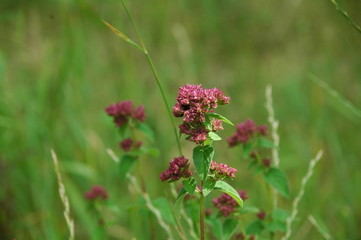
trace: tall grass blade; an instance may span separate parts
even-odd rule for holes
[[[58,183],[59,187],[59,194],[62,202],[64,206],[64,215],[69,231],[69,240],[74,240],[74,222],[70,215],[70,207],[69,200],[67,196],[65,191],[65,187],[63,183],[58,163],[58,159],[56,154],[54,150],[52,149],[51,148],[51,153],[54,165],[54,169],[57,176]]]
[[[315,166],[321,158],[323,154],[323,150],[320,150],[317,154],[315,158],[311,160],[306,174],[303,178],[301,182],[301,188],[298,194],[294,200],[292,206],[292,211],[291,215],[287,219],[286,224],[287,222],[287,231],[282,240],[288,240],[292,232],[292,224],[296,217],[298,213],[298,205],[301,200],[303,196],[305,191],[305,187],[310,178],[313,174]]]
[[[123,33],[117,29],[109,23],[104,20],[102,20],[104,24],[110,28],[110,30],[112,30],[116,35],[120,37],[127,42],[138,49],[139,50],[143,52],[144,52],[144,49],[141,47],[127,36]]]
[[[339,4],[336,0],[330,0],[334,5],[335,6],[337,11],[342,14],[353,27],[361,34],[361,28],[357,23],[353,21],[349,15]]]
[[[309,78],[321,87],[332,96],[338,100],[347,108],[351,111],[357,116],[361,118],[361,110],[356,107],[349,101],[341,95],[335,90],[330,87],[327,83],[311,73],[309,73],[308,76]]]

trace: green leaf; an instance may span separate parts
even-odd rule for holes
[[[207,129],[211,131],[212,131],[212,126],[211,121],[208,115],[205,115],[205,122],[203,124],[206,128]]]
[[[251,142],[247,142],[249,143],[243,144],[243,154],[244,158],[248,158],[253,148],[253,143]]]
[[[225,117],[219,114],[215,113],[208,113],[207,115],[210,117],[212,117],[216,119],[219,119],[228,124],[234,126],[234,124],[229,120]]]
[[[239,222],[238,220],[229,218],[230,219],[226,219],[223,224],[223,237],[222,239],[226,240],[230,239],[235,232],[236,232]]]
[[[205,182],[203,186],[202,191],[205,198],[214,188],[216,183],[216,181],[212,180],[214,179],[208,178]]]
[[[258,162],[255,160],[254,160],[248,165],[247,170],[249,170],[254,167],[257,166]]]
[[[223,232],[222,231],[222,224],[220,220],[218,218],[214,217],[210,216],[212,217],[206,218],[206,222],[210,225],[211,225],[212,233],[216,239],[222,239]]]
[[[126,137],[128,133],[128,124],[126,123],[124,124],[122,124],[118,129],[118,131],[120,135],[122,138],[126,138]]]
[[[214,132],[210,132],[209,131],[208,136],[211,140],[218,141],[223,139],[219,136],[219,135]]]
[[[159,150],[156,148],[150,148],[142,146],[140,149],[140,152],[154,157],[158,157],[159,155]]]
[[[158,198],[153,201],[153,205],[159,210],[162,216],[165,221],[171,224],[176,224],[175,218],[173,212],[172,206],[171,205],[167,199],[163,197],[159,197],[161,198]]]
[[[264,226],[262,222],[259,220],[257,220],[253,222],[248,225],[246,229],[246,234],[249,235],[253,234],[260,235],[263,230],[264,230]]]
[[[204,182],[207,177],[207,176],[211,162],[213,158],[214,152],[212,147],[208,145],[204,146],[198,146],[193,149],[193,160],[198,174]]]
[[[272,218],[273,220],[282,221],[286,222],[287,219],[290,215],[290,213],[284,210],[280,209],[277,209],[273,210],[272,214]]]
[[[261,137],[259,139],[258,137],[257,145],[258,147],[263,148],[276,148],[276,147],[273,142],[265,138]]]
[[[133,166],[136,161],[137,157],[132,155],[126,154],[127,155],[123,155],[119,164],[119,171],[120,177],[122,180],[125,179],[126,174],[130,171],[131,167]]]
[[[154,140],[154,133],[152,129],[147,125],[143,123],[138,123],[136,126],[137,129],[143,133],[144,133],[144,134],[149,140],[153,142]]]
[[[184,186],[178,193],[178,195],[176,199],[175,205],[175,209],[177,213],[178,212],[180,208],[181,204],[181,203],[183,199],[187,193],[187,192],[184,188]]]
[[[196,188],[196,182],[194,178],[192,177],[191,177],[187,179],[183,181],[182,180],[183,186],[183,187],[189,194],[193,194]]]
[[[231,186],[227,183],[222,181],[217,181],[215,185],[214,189],[216,189],[228,194],[229,195],[241,206],[239,207],[243,207],[243,201],[240,197],[238,192]]]
[[[286,224],[285,222],[273,221],[271,222],[267,224],[266,224],[265,228],[271,232],[275,232],[278,231],[282,232],[286,232],[287,228]]]
[[[237,212],[241,214],[252,213],[259,213],[260,211],[260,209],[254,206],[249,205],[245,205],[243,208],[238,210]]]
[[[288,181],[286,175],[278,168],[272,167],[269,171],[264,174],[265,180],[278,191],[284,196],[284,197],[289,198],[289,192]]]

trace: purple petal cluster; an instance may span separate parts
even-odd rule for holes
[[[217,179],[224,179],[228,178],[229,179],[234,178],[236,173],[237,173],[237,169],[230,167],[226,164],[220,163],[220,164],[213,161],[212,161],[210,166],[210,170],[211,174],[214,174],[214,177]]]
[[[216,198],[212,200],[213,203],[216,208],[218,208],[222,215],[226,217],[228,216],[235,211],[237,207],[239,207],[238,203],[229,195],[225,193],[223,193],[223,194]],[[246,198],[242,198],[242,196],[243,195],[244,195],[245,191],[238,191],[242,200],[246,200],[248,198],[247,194],[245,194]],[[243,192],[244,193],[241,196],[241,192]]]
[[[112,104],[106,108],[106,111],[108,115],[113,117],[114,118],[114,122],[116,126],[120,127],[128,122],[129,118],[131,118],[144,123],[146,116],[143,105],[138,107],[139,108],[134,108],[132,101],[127,100],[129,101],[124,101],[113,104]]]
[[[176,105],[173,108],[173,114],[175,117],[179,117],[183,118],[183,123],[180,127],[180,132],[190,136],[186,139],[199,144],[207,140],[207,134],[210,130],[206,129],[203,123],[206,121],[206,114],[212,112],[216,109],[218,105],[228,104],[230,99],[229,97],[226,97],[222,91],[216,88],[206,89],[202,88],[202,85],[193,85],[187,84],[184,86],[179,88]],[[214,131],[224,129],[219,121],[212,124],[212,130]],[[217,130],[213,130],[213,125],[214,127]]]
[[[97,185],[94,185],[89,191],[85,192],[84,197],[89,200],[94,200],[99,198],[100,199],[106,199],[108,198],[108,194],[105,189],[101,186]]]
[[[160,178],[162,182],[170,180],[172,181],[176,181],[180,179],[181,178],[189,178],[192,174],[189,169],[189,160],[184,157],[185,156],[181,156],[177,158],[174,158],[169,164],[169,168],[160,174]]]
[[[134,143],[133,139],[129,138],[126,139],[120,142],[120,148],[121,148],[126,152],[130,151],[132,148],[137,149],[139,149],[141,147],[142,143],[143,142],[139,141],[136,143]]]
[[[249,140],[253,138],[254,135],[258,133],[265,136],[267,135],[267,126],[264,125],[256,126],[255,122],[251,119],[249,119],[241,123],[236,126],[236,132],[232,136],[227,139],[228,142],[230,147],[236,146],[236,145],[240,143],[244,144],[248,142]]]

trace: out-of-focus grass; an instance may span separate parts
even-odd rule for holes
[[[111,33],[100,21],[102,17],[132,37],[134,34],[119,1],[42,1],[0,1],[0,172],[1,176],[0,199],[2,208],[0,212],[0,239],[65,239],[67,235],[49,149],[54,148],[61,159],[60,164],[75,220],[76,235],[78,239],[98,239],[97,222],[90,216],[82,194],[93,184],[103,184],[110,193],[110,200],[122,206],[117,224],[111,228],[112,238],[132,239],[147,239],[150,234],[148,212],[142,205],[138,195],[129,190],[126,183],[118,181],[115,165],[106,154],[106,147],[116,148],[119,140],[110,120],[105,116],[104,107],[117,100],[132,99],[137,104],[145,104],[150,125],[155,128],[157,141],[154,145],[163,153],[157,158],[141,158],[150,196],[154,198],[168,194],[163,183],[159,182],[158,175],[177,152],[170,125],[158,91],[146,62],[142,55]],[[129,5],[150,51],[169,96],[175,97],[178,87],[186,83],[202,83],[206,87],[218,87],[232,97],[232,104],[222,108],[221,112],[236,123],[252,116],[258,123],[266,123],[266,111],[263,106],[265,85],[272,83],[276,116],[280,121],[279,131],[281,136],[280,148],[281,166],[288,172],[293,197],[299,190],[301,177],[305,174],[309,159],[322,147],[326,155],[320,162],[300,204],[300,218],[294,225],[294,239],[321,239],[316,229],[307,230],[307,217],[310,213],[331,229],[331,235],[336,239],[357,239],[361,237],[358,224],[361,220],[361,195],[357,189],[361,182],[359,132],[361,121],[319,86],[308,79],[307,73],[311,72],[322,79],[357,107],[361,107],[361,78],[360,35],[341,18],[328,1],[311,2],[303,1],[205,1],[155,1],[130,1]],[[247,163],[241,161],[240,151],[236,149],[229,150],[225,142],[216,143],[216,158],[239,168],[237,187],[249,190],[250,202],[266,207],[268,202],[261,198],[263,189],[246,169]],[[356,22],[361,23],[359,2],[352,1],[342,4]],[[155,219],[151,217],[159,240],[165,236]],[[184,154],[190,157],[192,143],[183,143]],[[234,130],[228,127],[221,135],[225,138]],[[290,205],[280,200],[280,204],[290,209]]]

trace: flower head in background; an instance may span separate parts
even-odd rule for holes
[[[252,138],[258,134],[264,136],[268,134],[267,126],[264,125],[256,126],[255,122],[251,119],[247,119],[247,120],[241,123],[236,126],[236,131],[232,136],[227,139],[228,142],[230,147],[232,147],[238,145],[239,143],[244,144],[248,143]]]
[[[176,117],[183,118],[183,124],[180,125],[180,132],[184,134],[188,135],[187,140],[200,144],[207,140],[207,136],[208,132],[221,130],[223,129],[221,120],[212,121],[210,129],[207,129],[205,125],[207,113],[213,113],[216,108],[220,105],[228,104],[230,99],[229,97],[226,97],[222,91],[216,88],[206,89],[202,88],[202,85],[193,85],[187,84],[184,86],[179,88],[179,90],[177,98],[177,102],[173,108],[173,115]]]
[[[238,203],[229,195],[225,193],[223,193],[223,194],[216,198],[212,200],[213,203],[216,208],[218,208],[222,215],[225,217],[229,216],[232,213],[239,207]],[[242,200],[246,200],[248,197],[245,191],[238,191],[239,194]]]
[[[128,152],[133,149],[138,149],[142,146],[142,142],[140,141],[139,141],[135,143],[132,138],[128,138],[126,139],[122,141],[121,141],[119,145],[121,149],[122,149],[126,152]]]
[[[139,106],[139,107],[135,109],[133,105],[132,101],[126,100],[128,101],[123,101],[113,104],[112,104],[105,109],[108,115],[113,117],[113,120],[116,125],[116,126],[120,127],[127,123],[128,122],[130,118],[144,123],[146,116],[143,106]]]
[[[184,157],[185,156],[181,156],[177,158],[174,158],[169,164],[169,168],[160,174],[160,178],[162,182],[167,181],[176,181],[182,178],[189,178],[192,174],[189,169],[189,160]]]
[[[107,199],[108,198],[108,194],[104,188],[102,186],[98,185],[94,185],[89,191],[85,192],[84,197],[89,200],[103,199]]]

